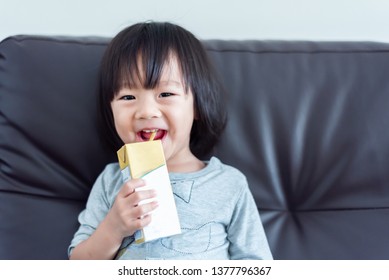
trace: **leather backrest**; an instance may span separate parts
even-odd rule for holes
[[[110,158],[108,150],[102,145],[97,124],[97,104],[98,72],[100,60],[109,39],[40,37],[32,36],[16,36],[2,41],[0,48],[0,258],[33,259],[67,258],[67,247],[77,227],[77,215],[84,207],[92,184]]]
[[[275,258],[284,259],[352,259],[389,258],[389,223],[385,222],[389,212],[389,78],[389,44],[366,42],[344,42],[220,41],[209,41],[206,46],[211,55],[229,93],[229,123],[217,153],[224,161],[238,167],[246,174],[260,210]]]
[[[236,167],[246,174],[263,220],[275,259],[389,259],[389,225],[386,221],[389,214],[389,134],[388,130],[389,80],[389,44],[360,42],[225,41],[207,40],[204,44],[227,91],[229,122],[215,153],[223,161]],[[98,71],[101,56],[108,42],[107,38],[16,36],[7,39],[0,44],[0,259],[66,259],[66,249],[77,227],[77,215],[83,208],[93,182],[106,163],[116,160],[115,155],[105,147],[100,138],[97,117],[99,113],[97,109]]]

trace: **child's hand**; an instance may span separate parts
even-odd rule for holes
[[[109,223],[112,227],[112,233],[119,234],[121,238],[131,235],[136,231],[143,228],[151,222],[151,217],[150,212],[158,207],[158,203],[155,201],[139,205],[141,201],[147,199],[153,198],[157,195],[154,190],[147,190],[135,191],[136,188],[145,186],[145,182],[141,179],[133,179],[124,183],[116,198],[112,208],[109,212],[107,216]]]

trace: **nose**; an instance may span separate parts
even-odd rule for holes
[[[152,98],[143,98],[137,102],[137,108],[136,113],[135,115],[136,119],[148,119],[157,118],[161,117],[161,112],[157,102]]]

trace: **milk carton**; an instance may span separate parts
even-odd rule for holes
[[[161,141],[157,140],[129,144],[125,144],[117,153],[122,176],[124,181],[130,180],[132,178],[141,178],[145,180],[147,186],[137,188],[136,191],[148,189],[154,189],[157,193],[157,198],[159,206],[151,213],[152,219],[150,224],[135,233],[135,242],[140,243],[145,242],[159,238],[173,235],[181,233],[180,225],[171,185],[169,178],[166,162]],[[140,203],[147,203],[151,200],[145,200]]]

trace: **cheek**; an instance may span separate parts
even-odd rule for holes
[[[194,112],[189,110],[186,110],[179,118],[179,128],[181,133],[189,135],[191,131],[195,117]]]
[[[116,117],[114,120],[114,123],[115,129],[117,133],[123,142],[126,142],[124,138],[124,130],[123,126],[120,125],[120,121],[119,123]]]
[[[113,119],[115,128],[119,136],[122,140],[124,142],[126,142],[127,141],[126,136],[126,131],[128,131],[128,126],[129,124],[126,114],[120,113],[123,111],[117,110],[119,109],[114,107],[116,106],[111,106],[112,108]]]

